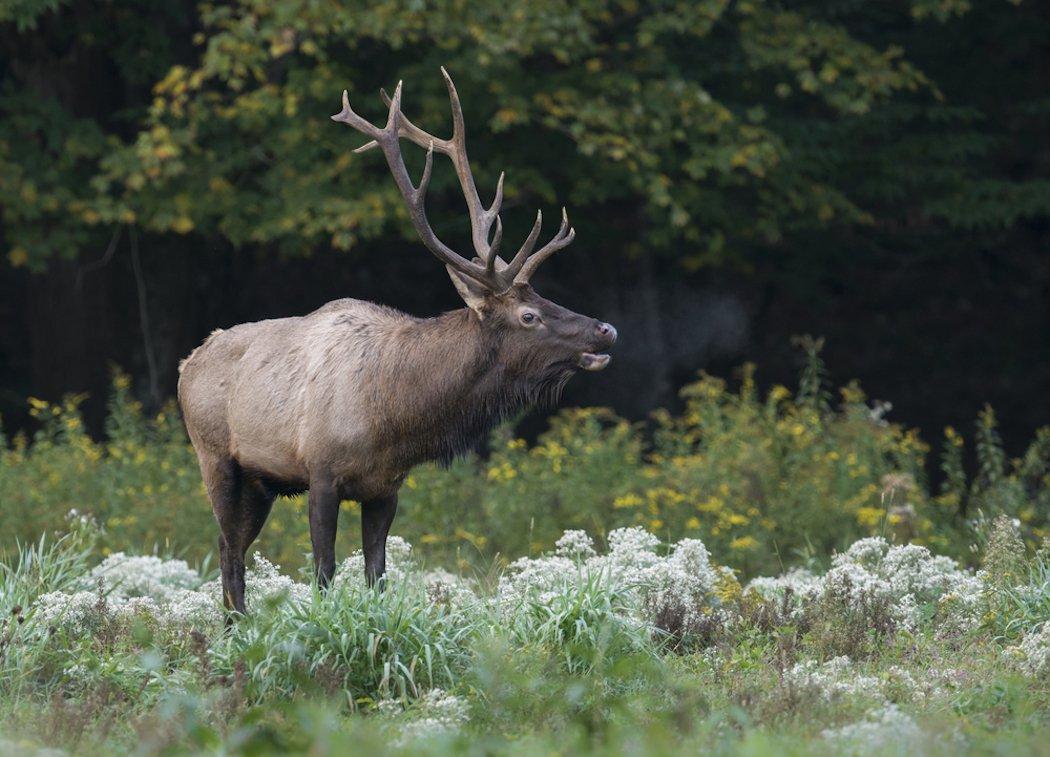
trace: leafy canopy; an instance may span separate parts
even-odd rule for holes
[[[525,207],[567,205],[591,245],[631,257],[650,251],[671,255],[687,267],[744,262],[795,233],[918,215],[963,228],[1005,226],[1050,212],[1050,182],[994,165],[1004,129],[1027,134],[1046,107],[1042,101],[1022,102],[1011,118],[994,118],[969,102],[948,103],[914,59],[943,66],[958,53],[941,47],[941,24],[962,40],[991,22],[1024,53],[1037,39],[1038,12],[1009,2],[972,8],[969,0],[919,0],[880,4],[699,0],[541,0],[511,5],[454,0],[346,3],[329,0],[240,0],[230,3],[148,2],[95,4],[64,0],[19,0],[0,4],[0,24],[13,64],[0,70],[0,197],[3,243],[10,264],[43,267],[53,256],[70,256],[111,236],[115,224],[135,224],[152,233],[216,237],[232,244],[302,254],[326,245],[345,250],[395,229],[408,236],[410,228],[391,180],[375,156],[351,156],[355,136],[329,120],[345,87],[361,112],[378,120],[384,110],[374,91],[405,79],[405,113],[429,129],[448,132],[448,105],[437,68],[447,66],[463,94],[473,159],[483,193],[492,191],[500,169],[508,170],[507,232],[523,234],[532,217]],[[439,165],[430,202],[439,232],[462,235],[463,215],[450,171]],[[974,103],[991,103],[1001,83],[990,72],[975,82]]]

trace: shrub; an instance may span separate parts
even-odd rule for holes
[[[1050,508],[1050,429],[1041,430],[1023,458],[1007,463],[990,409],[981,413],[976,434],[979,473],[970,481],[962,468],[964,439],[949,428],[942,459],[946,485],[935,495],[926,489],[923,474],[928,447],[915,432],[885,421],[885,405],[872,405],[854,383],[840,390],[841,403],[833,408],[815,343],[808,342],[808,362],[796,393],[778,385],[760,395],[750,365],[735,391],[724,380],[705,375],[684,389],[681,413],[657,412],[648,426],[632,424],[604,409],[568,409],[552,417],[547,430],[531,445],[503,427],[493,435],[487,456],[470,456],[447,467],[420,465],[405,479],[395,531],[415,543],[424,555],[453,560],[458,568],[481,565],[497,554],[537,554],[550,549],[564,529],[584,529],[604,539],[614,529],[638,525],[670,542],[693,537],[732,560],[744,576],[773,572],[810,557],[821,559],[867,535],[926,545],[958,559],[973,560],[969,546],[982,538],[986,524],[999,512],[1019,520],[1025,539],[1037,541],[1046,534]],[[0,445],[0,513],[11,526],[0,538],[0,551],[61,525],[70,509],[92,514],[102,527],[101,550],[182,553],[192,562],[213,551],[216,530],[191,447],[172,407],[149,419],[134,400],[126,377],[116,376],[105,441],[94,440],[83,430],[75,396],[58,405],[32,399],[32,412],[41,425],[30,442],[23,435]],[[304,495],[276,503],[257,547],[284,565],[303,566],[310,548]],[[343,503],[351,544],[359,538],[358,505]]]

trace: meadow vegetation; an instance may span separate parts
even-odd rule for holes
[[[980,415],[974,440],[975,474],[967,477],[963,436],[948,429],[939,453],[945,483],[932,492],[924,476],[930,450],[917,434],[889,422],[854,384],[829,394],[815,342],[798,386],[759,392],[749,367],[734,385],[706,375],[684,390],[681,410],[634,425],[604,410],[565,410],[533,444],[501,430],[484,455],[412,472],[390,543],[386,590],[366,588],[352,513],[340,542],[348,553],[326,595],[308,579],[308,531],[302,498],[279,502],[248,569],[248,615],[228,629],[210,556],[215,530],[191,452],[175,411],[144,418],[124,377],[116,376],[106,439],[91,439],[77,414],[76,397],[57,405],[34,400],[40,431],[5,441],[0,452],[0,512],[4,523],[0,599],[0,751],[18,754],[43,749],[258,753],[279,750],[337,753],[352,748],[434,753],[671,752],[701,749],[718,753],[979,753],[1044,749],[1050,727],[1050,544],[1047,539],[1050,434],[1042,432],[1021,459],[1006,459],[989,409]]]
[[[250,614],[225,631],[219,584],[210,571],[194,569],[183,560],[115,553],[98,561],[98,524],[79,515],[67,534],[22,547],[0,577],[1,747],[5,753],[34,753],[44,745],[75,750],[262,753],[279,750],[339,753],[352,747],[418,753],[676,752],[684,748],[727,753],[986,753],[1045,749],[1050,707],[1050,548],[1020,552],[1017,521],[1001,516],[993,525],[977,572],[923,547],[867,536],[835,556],[828,571],[801,569],[743,582],[696,538],[665,544],[639,526],[612,530],[603,550],[583,531],[567,531],[549,553],[517,559],[501,571],[469,578],[425,566],[401,537],[391,538],[389,583],[383,592],[365,587],[360,553],[344,560],[327,595],[256,554],[248,575]],[[1008,562],[1016,573],[996,572]]]
[[[459,570],[485,568],[496,555],[511,559],[548,550],[565,529],[582,529],[602,540],[615,528],[638,525],[667,541],[697,537],[747,578],[814,561],[818,563],[862,537],[876,535],[923,545],[973,565],[972,548],[984,521],[1000,513],[1018,519],[1031,545],[1050,533],[1050,427],[1040,431],[1021,458],[1009,460],[998,437],[994,412],[988,407],[978,417],[969,451],[962,433],[949,427],[935,450],[914,431],[887,421],[887,403],[871,402],[855,382],[840,389],[835,397],[827,386],[818,341],[807,340],[805,366],[794,389],[778,385],[759,393],[752,366],[745,366],[735,383],[704,374],[683,390],[681,412],[658,411],[647,423],[631,423],[602,408],[570,409],[553,416],[546,431],[530,444],[505,427],[492,436],[485,455],[468,456],[445,468],[430,464],[415,469],[404,484],[393,532],[410,541],[422,555]],[[114,379],[105,440],[93,439],[84,428],[74,395],[61,403],[30,400],[40,430],[5,441],[0,430],[0,552],[63,526],[70,510],[91,514],[103,528],[99,550],[175,553],[194,563],[215,552],[216,529],[194,456],[174,405],[151,418],[143,415],[125,375]],[[256,547],[264,554],[294,571],[303,565],[310,549],[305,496],[278,501]],[[345,551],[360,541],[356,504],[345,502],[340,545]],[[934,490],[926,483],[927,456],[936,454],[944,481]]]

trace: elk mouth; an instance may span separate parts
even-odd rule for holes
[[[584,370],[591,371],[599,371],[605,368],[609,363],[611,359],[610,355],[606,353],[602,353],[582,352],[577,362],[578,367]]]

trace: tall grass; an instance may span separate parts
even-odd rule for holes
[[[213,668],[231,674],[242,665],[248,682],[246,695],[254,699],[283,698],[303,691],[345,695],[348,706],[368,705],[384,699],[412,700],[430,688],[456,686],[468,662],[470,645],[489,621],[484,612],[454,612],[428,605],[414,582],[406,581],[383,592],[349,583],[338,584],[322,597],[315,586],[310,602],[282,602],[278,597],[248,622],[237,624],[229,635],[210,648]]]
[[[0,615],[19,614],[39,596],[46,593],[66,589],[84,574],[94,551],[94,538],[81,527],[55,537],[45,531],[34,543],[25,544],[16,543],[12,560],[0,563]]]

